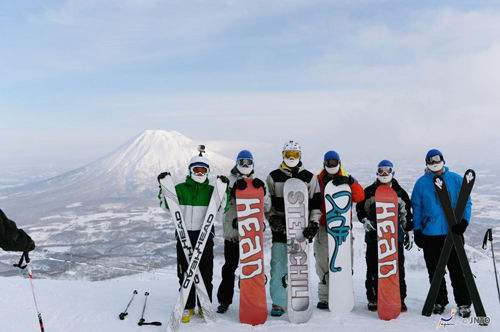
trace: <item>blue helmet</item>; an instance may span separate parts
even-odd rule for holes
[[[238,154],[236,160],[244,159],[248,159],[253,160],[253,156],[251,152],[247,150],[241,150]]]
[[[444,160],[444,158],[442,153],[437,149],[432,149],[427,152],[425,160],[427,165],[431,159],[432,158],[436,156],[439,156],[443,162]]]
[[[340,157],[338,153],[335,151],[332,150],[327,152],[324,155],[324,161],[332,160],[336,160],[340,161]]]
[[[379,162],[378,167],[378,168],[385,167],[390,167],[392,169],[394,167],[392,162],[389,160],[383,160]]]

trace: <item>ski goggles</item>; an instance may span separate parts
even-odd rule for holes
[[[329,160],[325,160],[324,162],[324,166],[334,168],[332,167],[336,167],[340,164],[339,160],[333,159]]]
[[[387,176],[391,174],[392,174],[393,171],[391,167],[385,166],[383,167],[379,167],[377,170],[377,175],[383,176]]]
[[[437,164],[441,162],[442,161],[443,161],[440,155],[437,155],[433,156],[429,158],[427,158],[426,163],[430,165],[435,164]]]
[[[203,166],[195,166],[191,168],[192,172],[192,173],[199,174],[203,174],[203,175],[208,173],[208,168],[207,168]]]
[[[286,159],[300,159],[301,155],[301,152],[297,150],[288,150],[283,152],[283,157]]]
[[[253,160],[251,159],[238,159],[237,162],[239,166],[245,167],[249,167],[253,165]]]

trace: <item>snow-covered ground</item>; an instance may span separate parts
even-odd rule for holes
[[[97,282],[73,280],[34,280],[47,332],[71,331],[73,332],[128,331],[152,330],[165,331],[168,317],[177,296],[177,283],[175,267]],[[207,325],[198,318],[181,327],[181,331],[249,331],[305,331],[303,330],[360,331],[425,331],[435,329],[441,316],[424,317],[420,314],[429,286],[427,275],[423,266],[422,252],[414,248],[406,254],[407,258],[408,312],[403,314],[397,319],[389,322],[378,320],[376,313],[367,312],[364,284],[365,265],[364,260],[364,244],[362,238],[362,230],[358,225],[355,229],[355,272],[354,276],[355,308],[350,314],[339,316],[315,309],[311,319],[306,325],[292,325],[285,316],[280,318],[271,318],[262,326],[253,327],[240,324],[238,317],[238,291],[236,290],[234,304],[225,315],[218,315],[218,322]],[[28,281],[20,277],[0,277],[0,319],[2,332],[14,332],[37,331],[37,322],[33,307]],[[455,325],[445,327],[454,331],[466,331],[473,329],[498,330],[500,325],[497,321],[500,317],[500,305],[498,301],[491,260],[484,253],[478,252],[471,266],[487,313],[492,319],[488,327],[467,324],[456,317],[450,322]],[[163,327],[137,327],[145,291],[150,291],[146,319],[152,321],[162,321]],[[132,305],[125,321],[121,321],[116,317],[124,308],[134,288],[140,292]],[[214,295],[220,281],[220,269],[223,262],[217,259],[214,270]],[[313,272],[313,304],[317,301],[316,287],[317,277]],[[454,303],[450,288],[450,303]],[[450,305],[445,315],[449,316]],[[269,306],[271,301],[268,296]]]

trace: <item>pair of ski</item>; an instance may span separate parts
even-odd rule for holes
[[[461,236],[452,232],[452,227],[460,222],[462,218],[471,192],[474,185],[476,176],[474,171],[470,169],[465,172],[455,210],[453,210],[445,181],[441,176],[434,176],[434,187],[444,211],[448,225],[448,233],[442,250],[439,259],[422,312],[423,316],[430,316],[438,294],[440,286],[445,274],[445,268],[451,253],[454,248],[458,258],[465,280],[477,317],[486,317],[486,313],[480,298],[462,241]]]
[[[215,321],[215,314],[203,280],[199,272],[199,264],[206,244],[210,235],[213,225],[215,217],[220,208],[223,201],[226,197],[227,184],[223,182],[220,178],[217,178],[212,196],[210,200],[198,239],[194,247],[191,244],[175,190],[175,186],[172,177],[170,173],[166,172],[159,175],[158,180],[165,200],[173,217],[178,238],[181,243],[185,257],[189,264],[182,283],[178,298],[171,314],[168,326],[171,331],[178,331],[185,306],[191,289],[194,283],[197,291],[196,294],[203,312],[203,316],[206,321]]]

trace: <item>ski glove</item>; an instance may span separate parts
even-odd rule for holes
[[[417,246],[417,247],[422,248],[425,246],[424,236],[420,230],[414,230],[414,241]]]
[[[243,179],[238,179],[234,184],[231,190],[231,195],[232,197],[236,197],[235,193],[237,189],[238,190],[244,190],[247,188],[247,184],[245,180]]]
[[[272,232],[279,233],[285,233],[285,224],[281,217],[274,215],[270,217],[269,222]]]
[[[264,195],[266,195],[266,188],[264,182],[258,178],[254,178],[252,181],[253,186],[258,189],[262,187],[264,191]]]
[[[318,223],[314,222],[309,222],[308,226],[303,229],[303,235],[307,240],[308,238],[309,243],[311,243],[313,239],[316,235],[318,231],[319,228]]]
[[[222,175],[218,176],[218,177],[223,183],[228,184],[229,184],[229,180],[226,176]]]
[[[376,231],[376,228],[375,228],[370,220],[366,218],[363,218],[361,222],[363,223],[363,226],[366,233],[372,232]]]
[[[455,234],[460,235],[462,235],[465,231],[468,225],[468,223],[466,219],[462,219],[459,223],[452,226],[452,230]]]
[[[405,233],[404,244],[406,250],[411,250],[413,246],[414,240],[414,235],[413,231],[409,231]]]

